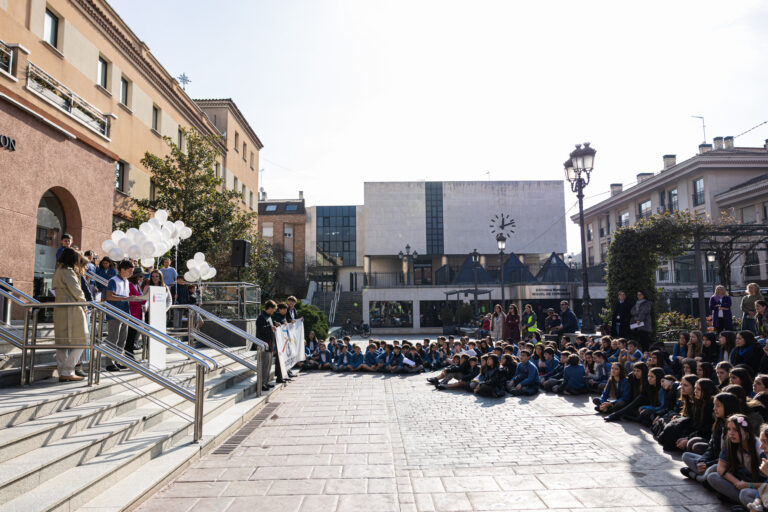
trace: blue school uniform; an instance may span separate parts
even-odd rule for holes
[[[391,363],[394,353],[392,352],[388,352],[384,351],[383,353],[378,356],[377,360],[378,364],[384,364],[382,365],[387,366]]]
[[[581,392],[586,388],[585,371],[584,366],[580,364],[576,365],[570,365],[565,367],[563,371],[563,385],[565,389],[574,392]]]
[[[673,348],[673,360],[680,358],[684,359],[688,357],[688,346],[682,346],[679,344],[675,344]]]
[[[621,402],[628,403],[631,398],[631,389],[630,384],[627,378],[619,380],[618,384],[615,395],[616,395],[614,400],[617,402]],[[600,398],[600,403],[604,403],[610,401],[610,391],[607,383]]]
[[[305,346],[305,353],[307,357],[310,357],[319,350],[319,345],[317,341],[310,341],[312,342],[308,342]]]
[[[530,360],[526,363],[518,363],[513,381],[515,386],[521,384],[523,388],[531,388],[537,391],[539,383],[539,379],[538,370],[534,364]]]
[[[607,352],[606,354],[608,363],[609,362],[617,362],[620,355],[621,351],[620,349],[616,349],[616,351],[612,352]]]
[[[363,364],[364,360],[364,355],[361,353],[352,353],[350,357],[350,361],[349,365],[354,369],[357,369],[359,366]]]
[[[542,376],[545,381],[551,379],[558,379],[562,378],[564,368],[564,364],[559,364]]]
[[[560,364],[560,360],[558,357],[554,357],[548,361],[545,360],[544,365],[545,365],[544,374],[545,375],[550,372],[556,369]]]
[[[658,406],[641,406],[640,410],[648,410],[658,415],[661,415],[674,408],[677,394],[678,384],[674,383],[671,389],[667,391],[660,387],[658,395]]]
[[[427,366],[433,368],[437,367],[440,364],[441,358],[439,351],[434,353],[430,351],[426,353],[425,361]]]
[[[378,357],[376,353],[377,352],[372,352],[368,351],[370,352],[366,352],[364,359],[364,364],[374,367],[378,364]]]
[[[637,349],[634,353],[629,354],[629,360],[632,362],[640,362],[644,360],[643,357],[643,353],[641,350]]]
[[[397,355],[393,353],[390,361],[388,365],[389,366],[393,366],[398,368],[402,368],[404,366],[403,357],[402,353]]]
[[[351,362],[351,356],[350,352],[344,353],[343,352],[338,354],[334,362],[335,366],[346,366],[350,364]]]
[[[606,362],[601,365],[597,364],[595,368],[597,376],[596,382],[599,384],[604,385],[608,380],[610,376],[611,364]]]
[[[318,350],[318,363],[322,365],[327,364],[333,363],[333,359],[330,351],[326,349],[322,351]]]

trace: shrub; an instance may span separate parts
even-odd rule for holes
[[[297,314],[304,319],[304,325],[305,337],[310,331],[314,331],[318,339],[323,340],[327,339],[329,332],[329,326],[324,313],[318,308],[312,305],[300,303],[296,303]]]
[[[659,314],[657,318],[657,327],[660,332],[675,330],[695,330],[699,329],[699,323],[697,319],[676,311],[670,311]]]

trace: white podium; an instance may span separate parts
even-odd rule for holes
[[[148,302],[149,322],[150,326],[165,334],[166,332],[166,307],[167,293],[165,287],[155,286],[150,286]],[[157,340],[149,339],[149,364],[156,369],[166,369],[166,346]]]

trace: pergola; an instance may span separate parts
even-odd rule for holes
[[[468,296],[469,294],[473,295],[474,302],[478,300],[478,296],[488,295],[489,301],[491,300],[491,290],[480,290],[472,288],[468,289],[462,289],[443,292],[446,296],[446,303],[450,301],[449,297],[456,294],[456,303],[457,307],[456,312],[456,325],[457,331],[460,326],[460,299],[461,295]]]

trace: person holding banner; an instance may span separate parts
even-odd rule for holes
[[[277,356],[275,332],[277,329],[272,320],[272,316],[275,312],[277,308],[277,304],[271,300],[267,300],[264,304],[264,308],[257,319],[256,326],[256,334],[259,339],[267,343],[268,348],[265,352],[262,364],[262,390],[266,391],[274,387],[269,381],[270,374],[273,358],[275,361],[276,383],[282,383],[283,381],[279,360]],[[252,350],[256,350],[255,344]]]

